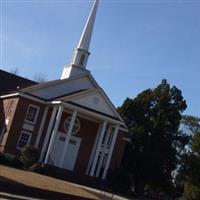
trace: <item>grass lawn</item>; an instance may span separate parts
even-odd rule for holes
[[[84,188],[81,188],[81,186],[70,183],[71,182],[64,181],[50,177],[31,172],[27,171],[20,170],[1,165],[0,166],[0,191],[2,191],[9,190],[5,192],[15,193],[19,193],[37,197],[42,197],[46,199],[67,199],[71,200],[76,199],[99,199],[99,194],[96,194],[91,192]]]

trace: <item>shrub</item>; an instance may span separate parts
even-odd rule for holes
[[[4,156],[1,152],[0,154],[0,163],[3,163],[4,161]]]
[[[35,147],[31,146],[29,146],[25,147],[24,149],[22,149],[20,158],[24,165],[24,168],[28,169],[29,168],[35,163],[38,161],[39,155],[38,151]]]
[[[4,154],[0,154],[0,163],[5,165],[17,168],[21,168],[23,167],[23,163],[21,162],[19,158],[11,154],[6,153]]]
[[[30,168],[29,167],[30,171],[43,174],[45,171],[45,167],[38,163],[33,164]]]
[[[129,174],[122,168],[117,168],[114,170],[109,172],[108,175],[108,179],[109,183],[108,183],[113,191],[114,192],[120,193],[122,194],[126,194],[130,192],[131,182],[131,180]]]

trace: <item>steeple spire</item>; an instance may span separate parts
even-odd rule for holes
[[[61,79],[67,78],[72,75],[77,74],[76,72],[80,73],[79,72],[86,68],[87,61],[90,54],[89,49],[89,47],[92,35],[94,25],[98,6],[99,0],[95,0],[93,4],[93,6],[90,13],[85,26],[78,44],[77,48],[75,49],[74,50],[72,58],[71,63],[70,65],[65,65],[65,66],[62,73]],[[83,68],[81,69],[77,70],[79,69],[77,68]],[[74,71],[73,73],[71,72]]]
[[[83,49],[86,51],[90,50],[89,49],[89,47],[92,35],[95,19],[98,5],[99,0],[95,0],[93,5],[92,9],[88,18],[82,34],[78,45],[78,48]]]

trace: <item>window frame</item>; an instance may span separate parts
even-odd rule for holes
[[[31,124],[35,124],[37,120],[40,108],[41,107],[31,104],[29,104],[27,110],[25,118],[24,122],[25,121],[27,123]],[[31,107],[34,108],[36,108],[37,109],[36,114],[34,118],[34,121],[30,121],[27,119],[29,111]]]
[[[80,130],[81,126],[80,120],[76,117],[75,122],[74,120],[74,124],[72,128],[72,136],[76,135],[76,133],[77,135]],[[63,126],[65,133],[68,133],[68,129],[71,121],[72,116],[68,116],[64,121]],[[77,127],[76,131],[73,131],[74,126],[76,123]],[[66,123],[68,120],[68,128],[66,128]]]
[[[86,57],[84,53],[83,53],[80,58],[79,65],[83,66],[85,62],[85,57]]]
[[[19,150],[20,150],[29,145],[31,140],[32,134],[33,133],[23,130],[22,130],[18,139],[16,148]],[[27,144],[22,147],[19,146],[20,141],[23,134],[28,134],[29,136],[27,143]]]

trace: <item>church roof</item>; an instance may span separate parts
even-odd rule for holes
[[[46,102],[55,101],[59,101],[69,103],[89,110],[106,116],[111,118],[116,119],[123,121],[120,116],[117,112],[114,106],[105,93],[102,88],[100,88],[91,74],[87,72],[87,73],[80,74],[73,77],[67,79],[50,81],[43,83],[33,85],[16,91],[19,95],[22,94],[28,95],[39,100]],[[7,96],[2,96],[3,99]],[[16,95],[15,93],[11,95]]]
[[[23,88],[38,84],[37,82],[27,79],[11,73],[5,71],[0,69],[0,96],[3,95],[10,93],[14,91],[19,90]]]

